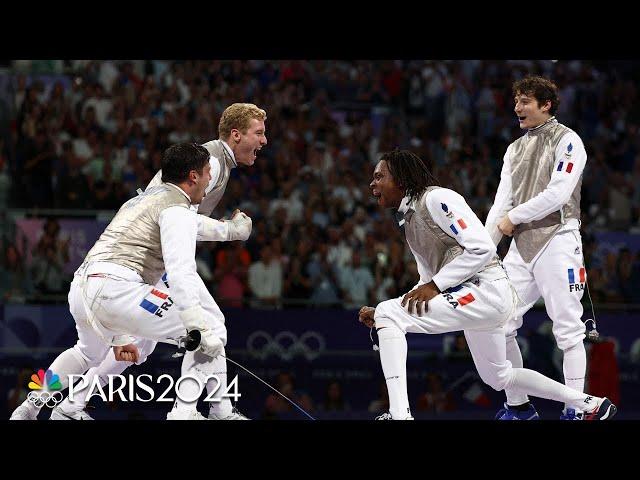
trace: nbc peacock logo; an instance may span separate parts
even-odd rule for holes
[[[32,374],[31,379],[28,386],[31,391],[26,398],[39,409],[45,405],[50,408],[54,407],[63,400],[62,386],[58,375],[49,370],[40,369],[37,373]]]

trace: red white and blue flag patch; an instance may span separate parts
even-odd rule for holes
[[[576,277],[573,268],[569,268],[568,271],[568,279],[570,284],[572,284],[576,283]],[[579,283],[584,283],[585,281],[586,275],[586,271],[584,267],[583,267],[578,270],[579,278]]]
[[[467,228],[467,226],[464,220],[464,219],[461,218],[457,220],[457,225],[458,223],[459,228],[463,230]],[[454,222],[454,224],[450,224],[450,228],[455,235],[459,234]]]
[[[457,292],[463,288],[461,284],[450,288],[441,293],[444,298],[454,309],[460,306],[464,306],[476,300],[471,292],[463,296],[458,297],[454,297],[451,293]]]
[[[567,162],[565,167],[565,163],[564,161],[560,161],[557,168],[557,171],[566,171],[566,173],[571,173],[572,169],[574,164],[571,162]]]
[[[586,278],[586,271],[584,267],[578,269],[568,268],[568,274],[569,292],[576,292],[584,290],[585,286]]]
[[[149,294],[143,299],[139,306],[151,313],[157,315],[161,309],[166,310],[174,303],[169,296],[169,295],[154,288],[153,288]],[[163,316],[161,314],[157,316]]]

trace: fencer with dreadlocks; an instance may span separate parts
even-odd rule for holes
[[[496,254],[496,248],[488,232],[461,195],[449,189],[440,187],[420,158],[408,151],[395,151],[383,154],[375,169],[370,187],[380,206],[397,209],[401,215],[407,242],[416,260],[420,277],[416,286],[404,296],[381,302],[376,308],[365,306],[360,309],[359,321],[378,330],[380,358],[389,394],[390,411],[376,418],[382,420],[412,420],[407,390],[406,369],[407,345],[406,332],[434,334],[463,330],[476,367],[482,380],[496,390],[511,388],[536,396],[580,406],[588,414],[585,418],[599,420],[611,418],[617,409],[608,398],[595,397],[570,388],[530,369],[514,368],[506,357],[504,325],[516,308],[516,295]]]

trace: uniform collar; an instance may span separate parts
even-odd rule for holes
[[[527,134],[533,136],[537,135],[547,130],[553,125],[558,123],[558,122],[555,116],[551,116],[549,119],[542,124],[538,126],[528,130]]]
[[[416,204],[416,200],[411,200],[409,196],[405,196],[402,200],[398,209],[396,213],[396,219],[398,222],[399,226],[402,226],[410,217],[415,211]]]
[[[191,204],[191,199],[190,197],[183,189],[176,185],[172,183],[166,182],[166,184],[176,189],[186,197],[190,204]]]
[[[222,144],[226,152],[230,158],[231,162],[230,168],[234,168],[237,167],[237,164],[234,153],[230,147],[224,140],[220,139],[220,141]]]
[[[398,209],[398,213],[404,214],[410,209],[414,210],[415,212],[415,207],[416,203],[414,199],[412,202],[409,196],[405,196],[402,200]]]

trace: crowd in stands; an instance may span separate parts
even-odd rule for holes
[[[267,110],[267,144],[253,167],[234,168],[225,195],[213,215],[220,219],[239,207],[253,218],[253,233],[247,242],[200,244],[196,253],[199,272],[221,306],[276,308],[316,305],[356,308],[408,292],[418,279],[416,265],[391,212],[379,210],[367,186],[381,153],[398,147],[414,150],[433,170],[440,183],[461,193],[483,222],[494,199],[506,146],[521,135],[513,109],[511,82],[527,74],[545,74],[559,85],[561,101],[556,118],[580,134],[588,153],[581,198],[584,247],[593,302],[639,303],[640,256],[631,248],[601,252],[594,233],[605,230],[638,233],[640,224],[640,113],[638,69],[630,62],[480,60],[476,61],[270,61],[266,60],[206,61],[71,61],[44,63],[17,61],[0,76],[0,132],[0,193],[2,248],[0,267],[0,295],[5,301],[37,294],[65,294],[71,276],[61,268],[69,256],[56,219],[51,217],[30,256],[16,240],[9,209],[115,210],[147,184],[159,168],[162,151],[173,143],[187,141],[205,142],[215,138],[221,113],[230,103],[247,101]],[[498,249],[504,255],[509,242],[505,238]]]

